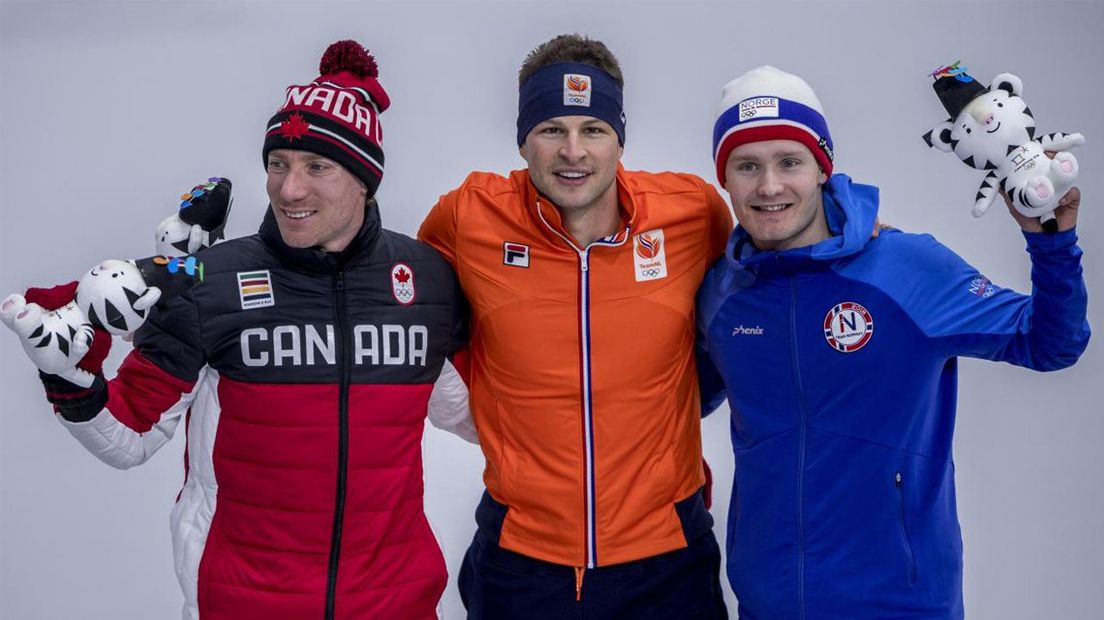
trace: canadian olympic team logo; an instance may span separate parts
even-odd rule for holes
[[[824,320],[824,335],[829,345],[840,352],[849,353],[859,350],[869,342],[874,332],[874,323],[870,312],[863,306],[855,302],[844,302],[831,307]]]
[[[404,263],[396,263],[391,270],[391,277],[392,291],[395,299],[402,305],[408,305],[414,302],[416,296],[414,274],[412,269]]]

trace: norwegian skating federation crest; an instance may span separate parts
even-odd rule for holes
[[[395,298],[400,304],[408,305],[414,302],[416,296],[414,275],[410,267],[403,263],[396,263],[391,270],[391,277],[392,291]]]
[[[840,352],[849,353],[859,350],[869,342],[872,337],[874,329],[874,323],[870,312],[863,306],[855,302],[843,302],[831,308],[824,319],[824,335],[829,345]]]

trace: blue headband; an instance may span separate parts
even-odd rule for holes
[[[520,87],[517,126],[518,131],[517,138],[519,147],[523,144],[529,132],[539,123],[554,117],[576,115],[590,116],[607,122],[618,135],[619,142],[623,147],[625,138],[625,117],[622,107],[622,90],[613,77],[601,69],[589,64],[566,62],[545,66],[533,73]]]

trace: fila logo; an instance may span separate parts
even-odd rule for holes
[[[589,76],[578,74],[564,74],[563,101],[563,106],[571,106],[590,107],[592,86],[591,79]]]
[[[633,250],[635,280],[638,282],[655,280],[668,277],[665,254],[665,237],[662,229],[655,230],[639,233],[633,237]]]
[[[857,351],[866,345],[872,337],[874,329],[874,324],[871,313],[863,306],[855,302],[843,302],[832,307],[825,317],[823,327],[825,337],[829,345],[840,352],[849,353]]]
[[[503,264],[523,268],[529,268],[529,253],[530,249],[528,245],[520,244],[506,241],[503,245],[504,254],[503,257]]]

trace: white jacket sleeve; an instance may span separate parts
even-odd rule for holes
[[[185,415],[203,379],[190,392],[182,395],[180,399],[161,415],[159,420],[146,431],[140,433],[119,421],[106,407],[90,420],[82,422],[67,421],[58,413],[57,418],[70,433],[91,453],[105,463],[118,469],[127,469],[146,462],[152,455],[172,438],[181,419]]]
[[[468,398],[468,388],[453,365],[446,359],[430,397],[428,408],[429,421],[436,427],[454,434],[471,443],[478,445],[479,441],[475,425],[470,412]]]

